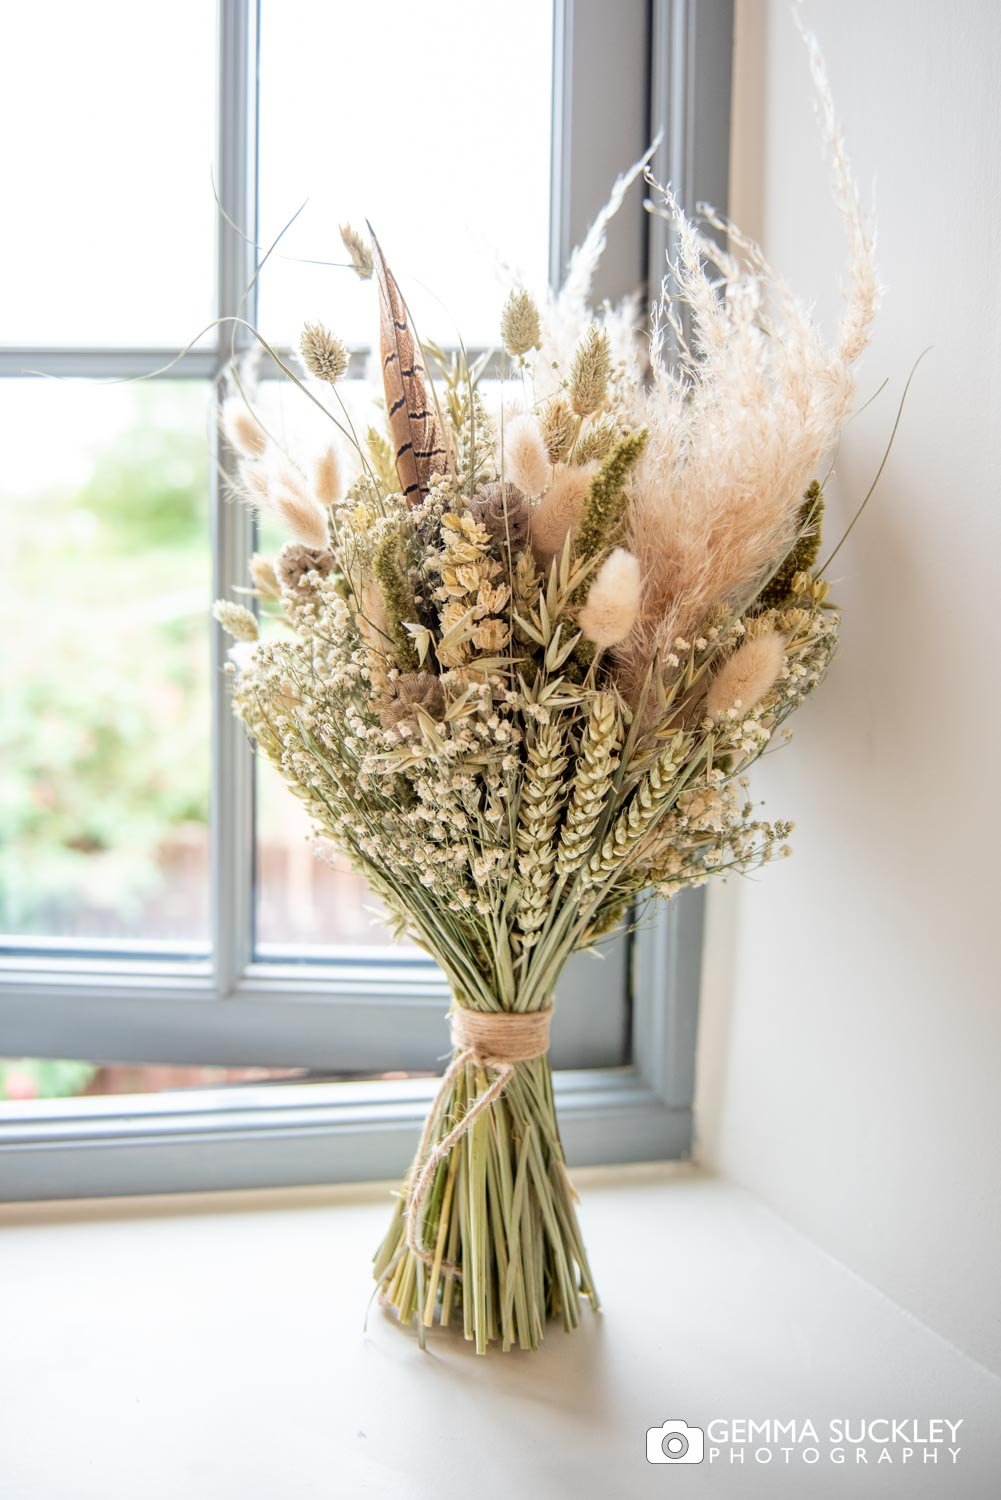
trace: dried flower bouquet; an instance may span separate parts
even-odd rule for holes
[[[241,391],[225,405],[226,432],[241,457],[245,496],[280,519],[290,538],[273,560],[253,559],[254,594],[283,627],[259,641],[257,616],[239,603],[219,602],[216,616],[241,645],[234,671],[234,708],[328,839],[367,876],[397,928],[436,959],[453,988],[453,1056],[374,1269],[386,1301],[418,1329],[459,1320],[474,1345],[536,1348],[552,1315],[575,1327],[582,1294],[598,1305],[560,1144],[546,1047],[554,986],[567,959],[611,931],[646,893],[669,897],[718,873],[749,870],[785,850],[789,825],[758,819],[743,774],[828,668],[839,626],[817,564],[824,499],[816,475],[854,399],[853,368],[867,341],[878,298],[871,243],[835,123],[818,52],[810,54],[851,255],[843,321],[833,348],[754,246],[729,225],[727,251],[689,222],[665,188],[649,206],[671,218],[676,254],[646,338],[638,338],[636,302],[594,315],[587,296],[608,223],[642,164],[629,172],[572,260],[562,290],[537,300],[518,288],[505,305],[501,331],[510,379],[498,412],[489,414],[473,368],[421,346],[376,238],[342,232],[355,270],[378,284],[387,427],[357,442],[336,388],[349,362],[344,346],[320,325],[306,327],[300,348],[313,396],[345,435],[310,464],[282,458]]]

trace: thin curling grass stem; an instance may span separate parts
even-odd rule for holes
[[[584,1248],[560,1139],[548,1060],[543,1057],[516,1064],[507,1086],[439,1164],[423,1216],[422,1242],[433,1258],[430,1267],[407,1246],[404,1196],[400,1196],[388,1231],[374,1258],[374,1275],[383,1299],[403,1324],[415,1324],[420,1338],[437,1322],[447,1328],[461,1312],[464,1334],[481,1354],[497,1341],[503,1350],[538,1348],[549,1321],[558,1317],[567,1331],[579,1326],[581,1297],[597,1309],[599,1302]],[[441,1140],[490,1084],[490,1072],[471,1062],[456,1075],[440,1110],[430,1145]],[[412,1183],[424,1162],[414,1162],[407,1182]]]

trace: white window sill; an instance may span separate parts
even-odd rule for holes
[[[580,1170],[582,1221],[605,1310],[570,1336],[553,1326],[540,1354],[476,1357],[459,1335],[436,1333],[426,1354],[375,1305],[363,1332],[370,1259],[390,1212],[388,1185],[0,1208],[0,1255],[6,1292],[0,1376],[4,1493],[26,1500],[73,1494],[75,1500],[154,1500],[379,1495],[398,1500],[640,1496],[678,1486],[645,1461],[645,1430],[671,1417],[702,1425],[712,1417],[811,1418],[819,1429],[835,1417],[963,1417],[959,1465],[858,1467],[702,1464],[693,1483],[717,1497],[829,1496],[978,1497],[992,1494],[1001,1462],[1001,1383],[737,1190],[682,1165]]]

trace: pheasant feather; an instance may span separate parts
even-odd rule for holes
[[[425,370],[419,344],[412,331],[406,306],[395,279],[387,265],[377,238],[369,225],[380,297],[380,350],[387,410],[396,467],[402,493],[410,506],[418,504],[427,494],[432,473],[448,471],[448,457],[433,397],[425,381]]]

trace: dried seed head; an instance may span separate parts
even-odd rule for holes
[[[574,451],[574,459],[576,463],[581,464],[606,458],[618,434],[615,422],[608,418],[591,424],[578,441]]]
[[[759,615],[749,615],[744,619],[745,635],[745,640],[752,640],[759,636],[774,632],[777,621],[777,611],[772,608]]]
[[[222,410],[222,427],[228,442],[236,452],[247,458],[253,459],[261,456],[267,448],[267,436],[243,398],[235,396],[225,401]]]
[[[327,576],[335,566],[335,558],[333,552],[326,548],[316,548],[290,541],[283,546],[276,559],[275,570],[279,583],[286,589],[301,591],[308,574]]]
[[[246,642],[255,642],[259,634],[257,621],[253,613],[244,606],[224,599],[216,600],[213,609],[213,615],[225,631],[237,641]]]
[[[568,402],[563,397],[555,397],[547,405],[541,415],[540,424],[543,440],[546,446],[551,464],[555,464],[565,459],[572,443],[576,427],[576,421]]]
[[[501,320],[501,339],[506,352],[513,357],[522,357],[532,349],[540,347],[541,335],[539,312],[529,293],[523,289],[511,291],[503,310]]]
[[[344,344],[321,324],[305,324],[300,341],[300,353],[309,372],[322,382],[335,383],[342,378],[348,367],[349,353]]]
[[[783,631],[793,634],[802,633],[810,626],[813,617],[809,611],[798,607],[794,607],[785,610],[778,616],[777,623]]]
[[[723,635],[733,627],[735,618],[733,610],[726,603],[718,602],[713,605],[702,619],[696,631],[696,635],[714,640]]]
[[[469,503],[469,513],[483,525],[492,538],[503,550],[509,547],[513,556],[522,552],[528,543],[531,512],[531,506],[522,491],[512,484],[495,483],[483,487]]]
[[[270,558],[258,553],[254,553],[251,558],[249,568],[250,574],[255,588],[261,596],[274,599],[279,597],[280,590],[274,566]]]
[[[625,549],[616,547],[602,563],[590,587],[586,602],[579,614],[579,624],[586,638],[601,650],[617,644],[629,634],[638,616],[641,594],[641,574],[637,558]]]
[[[384,702],[380,709],[380,717],[384,728],[392,728],[406,721],[413,721],[417,708],[422,709],[432,720],[441,721],[445,712],[444,693],[438,678],[428,672],[403,673],[389,684]]]
[[[587,416],[599,410],[605,402],[611,367],[610,345],[607,333],[596,325],[592,324],[577,349],[571,371],[570,398],[574,412],[579,416]]]
[[[340,225],[341,239],[350,257],[351,266],[362,281],[371,278],[373,273],[373,255],[367,240],[348,223]]]

